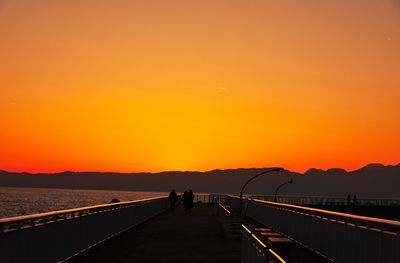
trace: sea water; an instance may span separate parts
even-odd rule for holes
[[[9,187],[0,187],[0,218],[4,218],[25,215],[68,209],[109,203],[112,199],[116,198],[120,201],[124,201],[137,200],[147,198],[163,196],[166,196],[170,193],[164,192],[149,192],[127,191],[103,190],[88,190],[66,189],[42,188],[31,188]]]

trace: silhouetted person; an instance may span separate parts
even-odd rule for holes
[[[174,212],[176,201],[177,203],[178,197],[174,189],[173,188],[169,195],[170,207],[171,211]]]
[[[112,204],[110,203],[117,203],[121,201],[116,198],[115,198],[113,199],[108,203]]]
[[[351,196],[349,193],[347,196],[347,205],[350,205],[351,203]]]
[[[357,203],[357,199],[356,195],[354,195],[353,200],[353,204],[356,205]]]
[[[185,190],[183,195],[182,198],[184,206],[184,210],[185,212],[188,211],[188,207],[189,201],[188,192]]]
[[[191,189],[188,194],[188,212],[191,213],[191,211],[194,206],[194,195]]]

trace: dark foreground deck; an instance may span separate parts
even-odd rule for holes
[[[142,224],[135,228],[123,233],[115,238],[97,246],[86,253],[74,259],[74,262],[161,262],[189,262],[193,263],[200,262],[240,262],[240,241],[236,241],[226,238],[222,228],[217,221],[217,217],[213,215],[213,209],[210,207],[195,207],[191,214],[185,213],[180,205],[174,213],[167,212]]]

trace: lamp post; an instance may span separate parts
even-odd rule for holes
[[[293,181],[291,178],[290,180],[280,185],[276,188],[274,198],[274,202],[277,202],[277,194],[280,188],[287,184],[292,184],[293,182]]]
[[[243,197],[243,192],[248,183],[254,179],[264,174],[269,172],[280,171],[285,170],[282,168],[276,168],[268,170],[267,170],[260,173],[254,176],[248,180],[246,182],[243,186],[240,193],[240,214],[242,214],[242,204],[243,200],[242,195]]]

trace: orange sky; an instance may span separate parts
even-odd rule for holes
[[[126,172],[176,170],[209,170],[217,168],[260,167],[280,166],[301,172],[311,167],[322,168],[340,167],[351,170],[372,162],[395,164],[400,162],[400,6],[397,0],[310,0],[254,1],[218,0],[186,1],[117,0],[111,1],[93,0],[18,0],[0,0],[0,169],[13,171],[48,172],[68,170],[81,171],[113,171]]]

